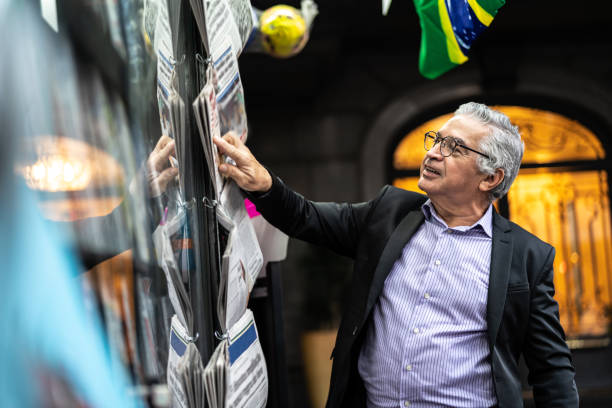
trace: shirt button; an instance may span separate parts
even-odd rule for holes
[[[438,266],[442,263],[441,262],[440,260],[436,260],[435,263],[436,266]]]
[[[405,401],[404,404],[405,407],[409,407],[410,406],[410,402],[409,401]]]
[[[413,331],[415,334],[418,334],[420,330],[418,328],[414,328]]]
[[[408,366],[407,364],[405,368],[406,370],[407,371],[411,371],[412,369],[412,365],[408,364]]]
[[[430,299],[430,294],[429,293],[425,293],[424,296],[425,299]]]
[[[451,229],[449,229],[447,230],[448,234],[452,234],[453,232],[453,230]]]

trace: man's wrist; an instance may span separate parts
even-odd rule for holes
[[[249,198],[256,200],[261,198],[265,198],[271,195],[278,188],[274,186],[280,181],[278,179],[271,171],[264,167],[267,174],[267,181],[262,183],[261,187],[253,191],[248,191],[243,189]]]
[[[263,183],[262,187],[257,190],[256,193],[260,195],[262,195],[270,191],[272,187],[273,184],[272,177],[267,169],[264,169],[265,173],[265,180]]]

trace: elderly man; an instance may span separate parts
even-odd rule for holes
[[[558,317],[558,305],[554,299],[553,270],[554,248],[496,213],[491,202],[507,193],[518,172],[523,153],[523,144],[517,129],[504,114],[477,103],[462,104],[442,129],[425,133],[426,154],[421,165],[419,186],[428,196],[387,186],[370,202],[355,204],[314,203],[293,192],[257,162],[246,147],[230,134],[215,141],[222,153],[232,158],[237,165],[222,164],[219,169],[246,191],[267,220],[291,236],[332,249],[355,260],[350,302],[341,322],[335,347],[328,407],[523,407],[518,365],[521,354],[525,357],[536,404],[540,407],[578,407],[578,398],[571,358]]]

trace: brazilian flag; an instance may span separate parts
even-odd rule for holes
[[[419,62],[420,73],[425,77],[431,79],[436,78],[454,67],[463,63],[468,59],[467,55],[473,42],[491,23],[498,10],[505,4],[505,0],[413,0],[419,17],[422,32]]]

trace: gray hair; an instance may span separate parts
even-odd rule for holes
[[[513,125],[504,113],[494,110],[483,104],[471,102],[461,105],[455,112],[455,116],[464,115],[475,119],[490,129],[489,135],[481,140],[479,148],[484,153],[488,155],[489,159],[479,155],[477,163],[480,171],[485,174],[493,175],[496,169],[501,168],[504,172],[504,178],[501,183],[488,193],[491,201],[501,198],[507,193],[518,173],[524,150],[524,144],[521,138],[518,127]]]

